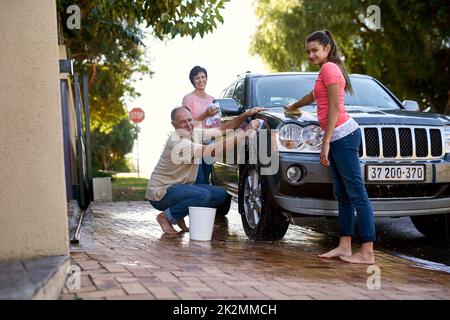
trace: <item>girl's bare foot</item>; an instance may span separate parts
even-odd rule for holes
[[[177,232],[172,225],[167,219],[164,215],[164,212],[161,212],[156,218],[157,222],[159,223],[161,227],[164,232],[169,234],[173,234],[177,233]]]
[[[361,244],[361,250],[354,254],[353,255],[344,257],[345,256],[339,257],[344,261],[349,263],[364,264],[375,264],[375,258],[373,248],[373,242],[366,242]]]
[[[184,218],[177,221],[177,225],[181,228],[182,231],[187,232],[189,231],[189,229],[186,225],[184,219]]]
[[[328,258],[328,259],[332,258],[336,258],[342,256],[348,256],[352,255],[351,242],[351,236],[341,236],[340,239],[338,247],[325,253],[318,256],[320,258]]]
[[[320,258],[329,258],[327,259],[334,258],[344,256],[351,256],[352,254],[351,248],[344,248],[339,246],[339,247],[336,248],[318,256]]]
[[[362,264],[375,264],[375,257],[373,253],[368,252],[358,251],[358,252],[352,255],[348,256],[343,256],[339,257],[344,261],[349,263]]]

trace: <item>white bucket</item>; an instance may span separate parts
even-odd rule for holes
[[[189,207],[189,230],[190,240],[209,241],[211,240],[213,231],[215,216],[216,212],[216,208],[200,207]]]

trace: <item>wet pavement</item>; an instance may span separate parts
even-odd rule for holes
[[[155,219],[158,212],[145,202],[93,203],[94,223],[94,242],[71,247],[72,264],[81,269],[81,287],[77,289],[64,289],[60,299],[264,299],[450,299],[450,273],[423,267],[419,261],[411,261],[383,251],[376,251],[377,264],[373,266],[353,265],[336,260],[324,260],[317,258],[318,254],[330,249],[335,245],[337,239],[332,232],[318,232],[316,227],[291,225],[284,239],[278,242],[256,242],[248,239],[243,230],[236,203],[232,202],[232,209],[226,217],[217,217],[212,242],[189,241],[189,233],[171,235],[163,234]]]
[[[450,273],[450,244],[449,239],[442,238],[438,239],[434,239],[428,238],[421,234],[413,225],[409,217],[404,217],[400,218],[376,218],[375,222],[378,240],[376,244],[376,249],[398,256],[417,261],[420,258],[422,264],[426,264],[446,271]],[[338,242],[338,223],[337,218],[299,218],[296,222],[299,226],[313,230],[319,233],[323,233],[330,236]]]

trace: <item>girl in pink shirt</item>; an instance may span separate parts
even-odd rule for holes
[[[220,127],[220,121],[216,121],[209,125],[207,125],[206,119],[215,115],[219,112],[219,108],[208,109],[208,106],[213,102],[214,98],[206,93],[205,89],[207,82],[207,73],[206,69],[199,66],[196,66],[190,71],[189,78],[191,82],[194,87],[194,91],[184,96],[182,102],[182,106],[187,107],[191,111],[194,121],[196,127],[207,128],[216,127]]]
[[[352,93],[352,86],[338,53],[338,49],[330,32],[325,30],[314,32],[306,38],[306,50],[310,61],[321,68],[312,91],[301,99],[285,108],[291,111],[317,101],[317,115],[320,126],[325,132],[320,157],[322,165],[331,167],[333,179],[334,192],[338,202],[339,214],[339,225],[340,241],[338,247],[326,253],[318,256],[322,258],[339,258],[347,262],[355,263],[375,264],[375,259],[373,249],[373,243],[376,239],[373,210],[364,185],[359,158],[359,148],[361,141],[361,132],[357,123],[347,114],[344,104],[344,95],[345,91]],[[354,232],[354,223],[355,209],[358,216],[360,231],[361,250],[352,255],[351,243]]]

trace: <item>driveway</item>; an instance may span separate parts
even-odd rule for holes
[[[217,218],[212,241],[208,242],[190,241],[188,232],[171,236],[162,233],[155,219],[158,212],[145,202],[118,202],[114,203],[96,203],[92,204],[94,233],[93,242],[71,247],[71,253],[73,268],[80,271],[82,285],[77,289],[64,289],[60,299],[287,299],[450,299],[450,273],[425,268],[419,263],[401,258],[388,252],[376,251],[377,266],[352,265],[336,260],[321,260],[316,256],[336,244],[336,237],[326,232],[319,232],[313,227],[291,225],[284,239],[274,243],[251,242],[244,234],[235,201],[229,214],[224,218]]]

